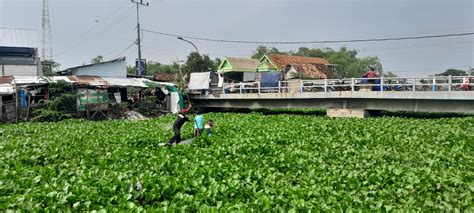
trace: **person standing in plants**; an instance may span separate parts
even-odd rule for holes
[[[198,137],[202,135],[201,134],[203,130],[203,121],[204,123],[203,113],[201,112],[197,112],[199,113],[195,116],[194,123],[194,137]]]
[[[205,126],[207,136],[210,136],[212,133],[212,128],[214,125],[213,121],[210,119],[209,119]]]
[[[178,144],[181,142],[181,133],[180,135],[181,128],[185,123],[185,122],[190,120],[186,117],[186,113],[191,109],[192,105],[190,104],[187,109],[180,110],[182,111],[178,113],[178,117],[174,124],[173,125],[173,130],[174,134],[173,136],[166,145],[169,146],[171,146],[175,141],[177,145]]]

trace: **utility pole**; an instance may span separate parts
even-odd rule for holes
[[[141,56],[141,37],[139,17],[139,6],[149,6],[149,2],[145,3],[143,3],[143,0],[131,0],[131,2],[136,4],[137,12],[137,37],[138,55],[138,72],[136,72],[136,77],[138,77],[138,75],[141,75],[142,70],[141,61],[142,63]]]

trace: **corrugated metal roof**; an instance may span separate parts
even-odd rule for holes
[[[146,87],[148,86],[139,79],[135,78],[125,78],[107,77],[101,77],[106,81],[107,85],[113,86],[128,87]]]
[[[89,67],[98,65],[103,64],[112,63],[120,61],[125,61],[126,59],[126,57],[119,57],[121,58],[112,59],[114,60],[105,61],[98,63],[92,64],[88,64],[74,67],[68,68],[64,70],[58,72],[65,72],[80,68]]]
[[[11,47],[23,47],[36,48],[40,48],[40,38],[39,33],[37,30],[31,29],[9,28],[4,27],[0,27],[0,46]]]
[[[12,79],[14,79],[10,76],[0,76],[0,94],[10,94],[14,93],[14,87],[12,83]]]
[[[0,84],[11,84],[12,80],[12,76],[0,76]]]
[[[62,80],[72,84],[84,85],[103,88],[114,87],[134,87],[145,88],[151,86],[162,86],[160,85],[176,86],[175,84],[166,82],[157,82],[144,78],[126,78],[110,77],[88,76],[57,76],[49,77],[27,76],[0,76],[0,94],[14,94],[14,83],[20,86],[44,85]]]
[[[9,84],[0,84],[0,94],[11,94],[15,93],[14,86],[13,86]]]
[[[247,70],[251,70],[256,71],[257,67],[259,64],[258,60],[254,59],[245,58],[233,57],[226,57],[228,60],[232,65],[235,70],[241,70],[239,69]]]
[[[44,84],[48,84],[48,82],[49,82],[47,78],[39,76],[14,76],[14,80],[16,84],[21,85],[25,85]]]

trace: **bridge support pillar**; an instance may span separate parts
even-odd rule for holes
[[[368,110],[364,109],[327,109],[327,116],[332,117],[347,117],[364,118],[368,116],[369,116],[369,114]]]

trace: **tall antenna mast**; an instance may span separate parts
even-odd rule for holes
[[[45,61],[53,61],[52,42],[51,29],[49,11],[49,0],[43,0],[42,3],[43,7],[42,8],[42,60]]]

